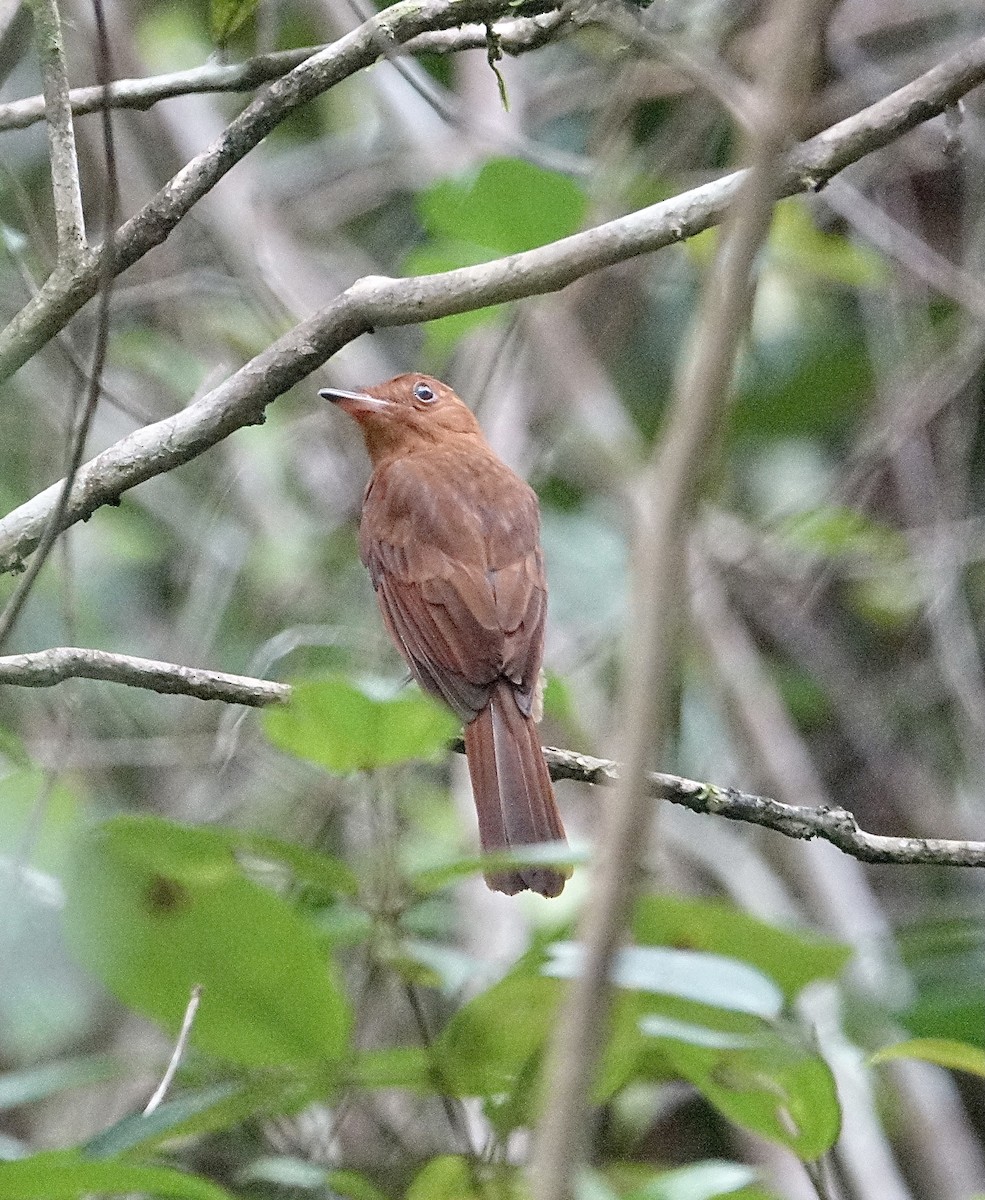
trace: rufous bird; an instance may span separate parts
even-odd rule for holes
[[[539,533],[539,505],[534,491],[494,454],[472,412],[448,386],[423,374],[405,374],[361,392],[326,389],[319,392],[357,420],[373,467],[364,496],[359,535],[360,557],[368,569],[386,628],[420,686],[449,706],[462,721],[482,848],[487,852],[566,840],[535,722],[543,654],[547,591]],[[550,898],[561,893],[570,869],[533,865],[486,871],[488,887],[511,895],[528,888]]]

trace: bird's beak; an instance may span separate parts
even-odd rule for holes
[[[319,390],[319,398],[330,400],[352,416],[357,416],[362,414],[384,412],[390,408],[390,402],[364,393],[331,388]]]

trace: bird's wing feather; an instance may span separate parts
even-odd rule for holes
[[[546,598],[535,497],[523,482],[494,458],[471,461],[465,470],[456,456],[430,460],[398,459],[375,472],[365,497],[360,535],[361,554],[370,572],[385,622],[421,686],[446,701],[467,724],[486,705],[494,682],[504,674],[515,686],[518,706],[529,713],[541,661]]]

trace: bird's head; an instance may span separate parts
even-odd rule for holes
[[[371,459],[375,463],[396,453],[404,453],[464,437],[483,437],[475,416],[449,386],[433,378],[422,374],[408,373],[362,391],[348,391],[330,388],[321,390],[318,395],[335,403],[360,424]]]

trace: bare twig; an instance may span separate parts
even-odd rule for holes
[[[44,92],[42,110],[47,120],[54,209],[57,229],[58,265],[62,272],[68,273],[79,264],[87,246],[75,139],[59,13],[56,0],[30,0],[35,26]]]
[[[985,842],[966,840],[881,836],[861,830],[852,812],[842,807],[819,808],[786,804],[770,798],[660,772],[650,772],[645,775],[647,794],[699,813],[758,825],[796,840],[824,839],[852,857],[864,862],[903,865],[941,865],[957,867],[985,867]],[[603,786],[615,786],[621,772],[620,765],[612,760],[598,759],[555,748],[545,748],[552,778],[577,780]]]
[[[280,77],[327,47],[319,45],[261,55],[235,64],[211,62],[198,67],[145,78],[116,80],[112,84],[109,100],[110,107],[145,111],[162,101],[190,94],[251,91]],[[544,44],[563,24],[558,12],[541,16],[509,19],[495,22],[493,27],[496,38],[508,53],[517,54]],[[394,55],[405,55],[427,52],[446,53],[487,47],[488,35],[485,25],[469,24],[460,28],[423,33],[392,49]],[[29,127],[44,118],[44,96],[33,96],[0,105],[0,131]],[[68,96],[74,116],[91,114],[102,107],[101,87],[72,88]]]
[[[509,0],[401,0],[273,82],[267,90],[248,104],[212,145],[189,161],[149,203],[120,227],[115,238],[114,271],[119,274],[165,240],[187,212],[223,178],[226,173],[296,109],[381,57],[380,45],[401,44],[424,33],[478,21],[491,22],[510,15]],[[46,343],[97,291],[99,284],[98,256],[89,253],[69,278],[52,275],[38,294],[21,311],[0,336],[0,379],[7,377]],[[551,11],[549,0],[543,0],[544,10]]]
[[[162,1102],[174,1078],[186,1049],[195,1017],[199,1006],[203,988],[197,984],[192,988],[177,1040],[170,1060],[160,1083],[144,1108],[143,1115],[147,1116],[154,1112]]]
[[[719,222],[746,175],[737,172],[666,201],[544,247],[476,266],[439,274],[395,280],[367,276],[342,293],[334,302],[283,336],[217,388],[172,417],[140,429],[99,454],[80,470],[63,519],[63,527],[87,518],[104,504],[116,503],[127,489],[192,460],[241,426],[262,422],[264,407],[302,379],[359,334],[375,327],[409,324],[560,289],[591,272],[683,240]],[[815,187],[849,163],[885,145],[943,109],[985,79],[985,37],[885,99],[801,144],[791,153],[781,186],[784,195]],[[0,571],[17,570],[35,547],[57,498],[59,485],[52,486],[0,520]],[[0,375],[15,368],[33,352],[27,345],[7,342],[7,358],[0,349]],[[77,294],[55,301],[48,297],[61,314],[51,331],[85,301]],[[38,327],[27,339],[45,338]]]
[[[30,687],[51,687],[73,677],[108,681],[168,694],[190,695],[196,698],[257,707],[288,701],[292,689],[285,684],[87,648],[57,647],[36,652],[0,657],[0,684]]]
[[[118,207],[118,183],[111,120],[108,107],[103,105],[102,120],[106,192],[104,220],[104,241],[97,258],[100,291],[94,347],[84,400],[72,423],[66,466],[66,475],[60,486],[56,502],[43,530],[35,556],[0,614],[0,647],[7,639],[48,556],[64,526],[64,516],[77,472],[82,462],[88,437],[101,394],[101,384],[109,340],[109,303],[115,273],[113,267],[114,248],[112,234],[116,224]],[[95,0],[98,49],[97,72],[103,97],[107,96],[111,75],[111,54],[101,0]],[[78,188],[78,175],[70,113],[66,109],[66,117],[72,152],[71,168]],[[85,248],[80,240],[73,251],[73,258],[84,252]],[[52,151],[52,172],[56,173],[54,145]],[[65,80],[63,99],[67,99],[67,80]],[[57,20],[57,9],[52,7]]]
[[[645,785],[647,796],[668,801],[697,813],[758,825],[796,840],[823,839],[861,861],[900,865],[931,864],[962,867],[985,867],[985,843],[967,840],[879,836],[860,829],[852,813],[842,807],[820,808],[793,805],[730,788],[660,772],[646,772]],[[74,677],[107,681],[158,692],[258,707],[287,702],[292,694],[290,685],[87,648],[59,647],[38,652],[0,657],[0,685],[49,688]],[[544,749],[552,778],[606,787],[614,787],[623,772],[619,762],[550,747]],[[464,743],[459,739],[451,748],[464,754]]]
[[[938,865],[954,867],[985,867],[985,841],[881,836],[861,830],[852,812],[839,806],[817,807],[795,805],[738,790],[653,770],[642,775],[647,796],[664,800],[693,812],[757,825],[795,840],[825,839],[849,856],[865,862],[898,865]],[[624,773],[623,765],[613,760],[598,758],[563,749],[548,747],[543,748],[552,779],[575,781],[603,787],[615,787]],[[452,744],[455,751],[464,754],[464,743],[460,740]]]
[[[742,183],[742,171],[675,198],[537,250],[458,271],[396,281],[362,280],[299,330],[303,341],[321,335],[322,360],[367,327],[402,325],[556,290],[593,271],[689,237],[718,222]],[[402,0],[277,81],[234,120],[216,143],[190,161],[154,199],[119,229],[115,270],[120,273],[166,239],[181,218],[224,174],[295,108],[380,57],[380,37],[401,43],[435,25],[448,26],[475,18],[475,8],[494,9],[506,0]],[[789,157],[779,192],[783,195],[817,189],[846,166],[939,114],[985,79],[985,38],[981,38],[891,95],[801,144]],[[94,295],[99,282],[95,260],[88,257],[69,279],[52,277],[0,335],[0,381],[20,367]],[[339,322],[334,330],[324,328],[325,320]],[[288,387],[308,372],[302,371],[289,380]]]

